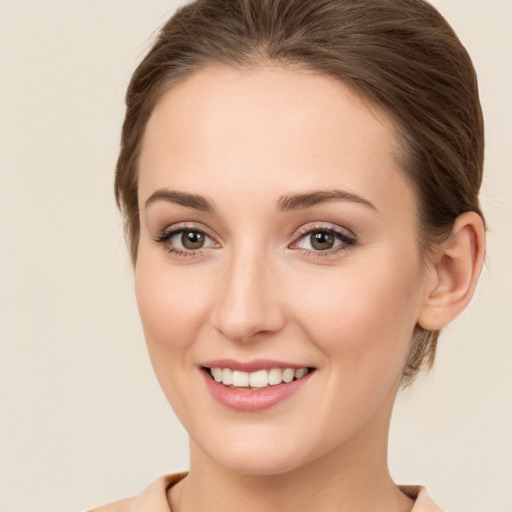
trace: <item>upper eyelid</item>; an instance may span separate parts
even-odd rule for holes
[[[204,234],[208,236],[214,240],[219,243],[219,237],[212,234],[210,229],[206,228],[202,223],[190,222],[179,222],[181,223],[172,224],[168,226],[163,229],[158,231],[157,236],[168,235],[175,234],[184,231],[193,231],[195,230]]]
[[[295,232],[294,239],[296,239],[311,233],[315,231],[329,231],[346,235],[348,237],[356,239],[356,234],[351,230],[345,227],[343,227],[330,223],[323,223],[313,223],[313,225],[309,224],[301,227]]]

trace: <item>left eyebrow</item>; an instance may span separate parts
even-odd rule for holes
[[[145,202],[146,209],[151,204],[157,201],[164,201],[173,203],[198,210],[208,212],[215,212],[215,207],[209,199],[200,195],[179,191],[164,189],[159,189],[152,194]]]
[[[379,211],[375,205],[366,199],[356,194],[346,191],[338,189],[330,189],[328,190],[321,190],[295,194],[288,194],[280,197],[278,201],[278,210],[283,212],[309,208],[327,202],[340,200],[343,201],[354,202],[369,207],[377,212]]]

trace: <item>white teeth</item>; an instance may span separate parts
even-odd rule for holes
[[[233,384],[233,378],[232,374],[233,374],[232,370],[228,368],[224,368],[223,370],[222,368],[222,383],[225,385],[229,385]]]
[[[282,380],[282,370],[277,368],[272,368],[274,369],[269,370],[268,375],[269,373],[268,380],[269,384],[272,385],[276,385],[281,384]]]
[[[308,371],[307,368],[301,368],[296,370],[294,375],[296,379],[299,379],[303,377],[307,372]]]
[[[283,371],[282,376],[283,381],[287,383],[292,381],[294,377],[295,371],[292,369],[288,368]]]
[[[265,370],[258,371],[249,373],[249,381],[250,387],[263,388],[267,386],[269,381],[268,376],[268,372]]]
[[[222,369],[220,368],[212,368],[211,372],[212,374],[212,375],[217,382],[221,382],[222,378]]]
[[[234,370],[232,373],[232,383],[234,387],[248,387],[249,383],[249,373],[241,371]]]
[[[282,383],[287,383],[305,376],[308,372],[308,368],[305,367],[297,369],[288,368],[284,369],[277,368],[273,368],[269,370],[260,370],[253,372],[247,372],[225,368],[214,367],[216,368],[210,368],[210,373],[216,381],[228,386],[239,387],[264,388],[270,385],[278,385]]]

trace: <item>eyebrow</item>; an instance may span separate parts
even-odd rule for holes
[[[323,203],[333,201],[339,200],[358,203],[368,207],[378,212],[377,207],[372,203],[366,199],[354,193],[338,189],[331,189],[327,190],[321,190],[303,193],[289,194],[280,197],[278,201],[278,211],[285,212],[310,208]],[[213,213],[217,210],[212,201],[201,195],[178,191],[174,191],[166,189],[159,189],[152,194],[145,202],[145,208],[154,202],[163,200],[201,211]]]
[[[378,212],[379,211],[375,205],[366,199],[354,193],[338,189],[330,189],[328,190],[321,190],[304,193],[286,195],[281,197],[278,202],[278,210],[283,212],[309,208],[326,202],[339,200],[358,203],[368,207]]]
[[[152,194],[145,202],[145,207],[147,207],[154,202],[162,200],[198,210],[208,212],[215,212],[215,207],[211,201],[200,195],[177,191],[173,191],[165,189],[159,189]]]

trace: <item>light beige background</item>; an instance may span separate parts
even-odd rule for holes
[[[158,475],[187,468],[187,439],[154,379],[146,352],[132,291],[132,275],[112,194],[113,173],[123,112],[123,95],[130,75],[157,30],[175,8],[178,1],[114,0],[1,0],[0,5],[0,325],[0,511],[5,512],[75,511],[137,493]],[[424,483],[442,505],[453,512],[512,511],[512,174],[511,170],[512,120],[512,2],[508,0],[438,0],[434,2],[453,25],[473,56],[479,74],[487,127],[486,178],[482,198],[490,226],[487,267],[470,308],[443,336],[434,372],[399,398],[392,426],[390,456],[393,476],[400,483]]]

